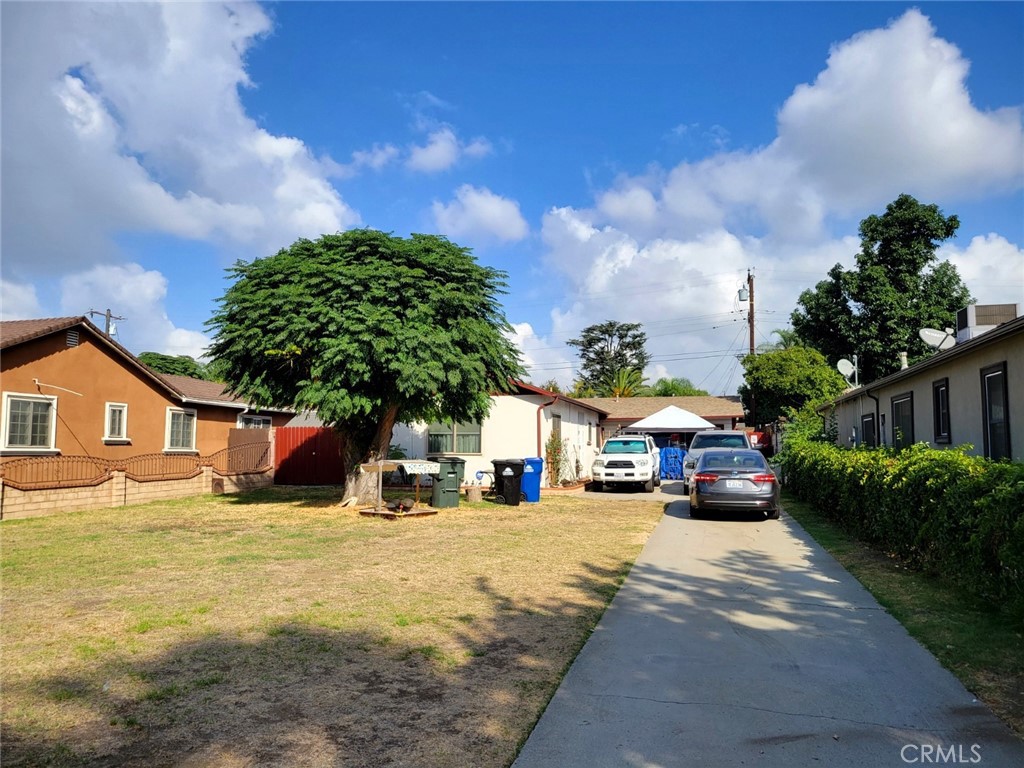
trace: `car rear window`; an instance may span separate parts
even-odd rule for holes
[[[602,453],[610,454],[631,453],[647,453],[646,441],[642,440],[615,440],[607,442],[602,450]]]
[[[701,465],[703,469],[714,469],[718,468],[731,469],[743,469],[766,470],[767,466],[765,459],[760,453],[753,451],[731,453],[721,452],[707,452],[701,458]]]
[[[716,447],[729,448],[747,448],[747,444],[742,436],[734,435],[697,435],[692,442],[690,448],[691,450],[696,448],[703,449]]]

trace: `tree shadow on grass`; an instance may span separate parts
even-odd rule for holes
[[[74,724],[57,733],[35,733],[4,723],[3,766],[233,766],[240,765],[367,766],[507,766],[599,616],[628,563],[611,569],[588,565],[572,581],[587,600],[518,599],[497,591],[485,576],[475,586],[491,607],[490,615],[441,617],[452,628],[442,640],[426,626],[422,639],[399,643],[385,631],[317,626],[306,616],[278,623],[243,638],[219,634],[180,643],[152,658],[140,659],[125,651],[103,654],[89,671],[75,676],[63,674],[31,680],[30,690],[7,690],[14,698],[37,697],[74,712]]]

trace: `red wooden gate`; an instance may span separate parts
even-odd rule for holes
[[[320,427],[280,427],[275,430],[275,485],[326,485],[345,484],[345,473],[340,440],[333,429]]]

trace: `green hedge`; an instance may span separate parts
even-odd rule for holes
[[[786,488],[828,516],[856,537],[879,546],[917,567],[963,585],[976,594],[1016,610],[1024,610],[1024,465],[970,457],[960,450],[938,450],[921,443],[901,451],[889,449],[845,449],[826,443],[800,439],[789,441],[779,457]]]

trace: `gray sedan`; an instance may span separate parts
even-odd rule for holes
[[[769,519],[778,519],[780,512],[780,486],[776,476],[759,451],[746,449],[708,449],[699,457],[689,485],[691,517],[698,517],[710,510],[731,511],[764,511]]]

